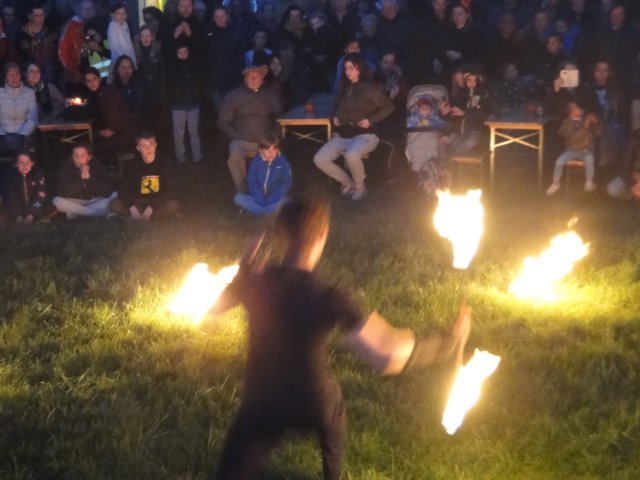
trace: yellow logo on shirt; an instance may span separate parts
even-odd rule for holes
[[[145,176],[141,178],[140,193],[143,195],[158,193],[160,188],[160,182],[158,176]]]

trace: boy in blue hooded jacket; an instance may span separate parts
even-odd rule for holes
[[[248,193],[237,193],[234,198],[234,203],[250,213],[256,215],[267,215],[273,213],[283,203],[292,184],[292,176],[290,163],[282,154],[279,148],[277,137],[268,135],[259,145],[259,151],[255,158],[250,163],[247,177]]]

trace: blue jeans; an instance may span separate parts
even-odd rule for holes
[[[275,203],[268,205],[264,206],[257,204],[251,195],[242,193],[237,193],[234,197],[234,203],[245,210],[254,215],[261,216],[270,214],[277,210],[286,198],[286,197]]]
[[[555,163],[553,178],[553,181],[557,183],[560,181],[564,167],[570,160],[578,159],[584,161],[585,169],[586,181],[592,182],[594,177],[594,153],[589,150],[584,150],[580,151],[574,150],[565,150],[557,159]]]

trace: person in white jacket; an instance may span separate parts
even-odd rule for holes
[[[109,24],[107,33],[112,62],[112,66],[119,57],[125,55],[132,59],[135,67],[137,68],[135,52],[129,28],[127,22],[127,13],[125,4],[119,2],[114,4],[111,10],[111,15],[112,19]]]

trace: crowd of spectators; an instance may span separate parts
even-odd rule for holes
[[[143,162],[139,133],[144,132],[145,142],[170,132],[175,162],[201,162],[207,155],[200,135],[229,137],[228,167],[239,198],[251,192],[247,183],[247,156],[261,156],[270,147],[277,149],[276,116],[318,94],[334,95],[335,103],[332,119],[337,135],[315,155],[315,165],[340,183],[342,192],[357,201],[365,195],[363,157],[377,147],[380,137],[401,143],[408,128],[415,128],[431,114],[431,129],[440,131],[433,157],[476,149],[486,140],[484,121],[488,115],[519,108],[545,116],[549,138],[547,153],[553,159],[566,152],[557,165],[548,194],[557,191],[563,163],[570,156],[587,160],[587,192],[601,185],[613,196],[640,196],[640,8],[638,3],[606,0],[384,0],[306,0],[298,3],[194,0],[167,0],[163,11],[151,6],[143,9],[142,27],[129,23],[126,3],[93,0],[3,1],[0,13],[0,66],[5,84],[0,89],[0,155],[14,155],[16,172],[26,172],[25,164],[38,158],[34,136],[38,122],[58,121],[70,112],[64,100],[75,97],[88,101],[82,113],[92,123],[96,141],[84,151],[108,171],[116,165],[119,153],[130,150]],[[446,86],[449,99],[440,105],[425,97],[414,110],[406,111],[407,94],[413,86],[427,84]],[[420,185],[435,186],[430,156],[419,173]],[[568,140],[567,124],[589,132],[587,141]],[[205,132],[199,114],[212,111],[218,121]],[[565,71],[579,71],[577,84],[566,82]],[[3,198],[9,195],[11,175],[5,175]],[[5,214],[12,219],[25,219],[23,210]],[[344,154],[348,172],[334,161]],[[117,214],[129,210],[118,204]]]

